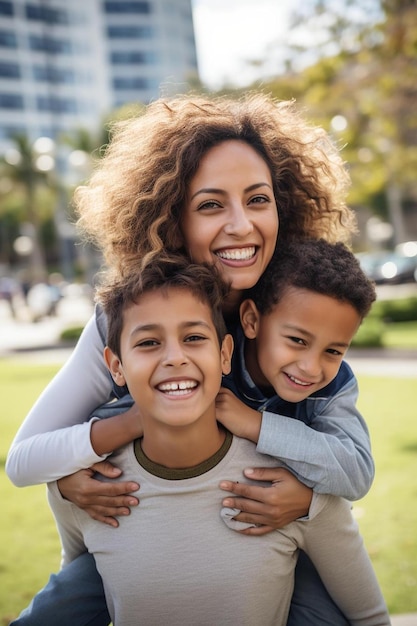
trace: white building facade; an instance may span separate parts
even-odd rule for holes
[[[147,103],[161,95],[185,92],[188,88],[188,80],[198,75],[191,0],[0,0],[0,155],[12,144],[14,134],[25,135],[32,141],[44,135],[55,140],[62,135],[81,128],[94,132],[99,129],[104,117],[123,104],[134,102]]]

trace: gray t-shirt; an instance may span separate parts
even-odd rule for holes
[[[348,502],[333,496],[314,494],[309,516],[282,529],[259,537],[248,537],[229,529],[221,514],[221,503],[225,493],[217,486],[222,479],[250,482],[241,474],[244,467],[276,467],[276,459],[258,454],[253,443],[229,435],[218,453],[199,466],[185,470],[168,470],[149,461],[141,451],[139,442],[126,446],[114,454],[112,459],[123,471],[122,479],[140,482],[140,505],[132,509],[129,516],[120,519],[120,527],[115,529],[92,519],[83,511],[61,497],[55,484],[49,485],[49,497],[62,539],[65,563],[87,550],[93,554],[103,581],[110,614],[115,626],[158,625],[168,623],[172,626],[212,626],[217,625],[244,626],[285,625],[293,588],[293,574],[299,547],[308,553],[334,600],[352,623],[370,626],[390,624],[386,607]]]

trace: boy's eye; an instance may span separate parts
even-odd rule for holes
[[[305,345],[305,341],[302,339],[298,337],[292,336],[288,336],[288,338],[290,341],[299,345]]]
[[[194,342],[203,341],[207,338],[205,336],[199,335],[194,334],[189,336],[188,335],[185,339],[185,342]]]
[[[137,342],[136,346],[139,347],[150,347],[154,346],[159,345],[159,342],[157,340],[151,339],[147,339],[145,340],[144,340]]]
[[[336,349],[332,349],[330,347],[327,351],[329,354],[337,356],[343,356],[343,353],[340,351]]]

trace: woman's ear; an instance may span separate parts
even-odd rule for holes
[[[259,322],[260,314],[253,300],[247,299],[241,303],[240,308],[240,319],[242,328],[245,335],[248,339],[255,339],[257,335],[259,326]]]
[[[117,355],[111,351],[109,347],[106,346],[103,353],[106,364],[114,381],[117,385],[122,387],[127,384],[124,375],[121,361]]]
[[[228,334],[224,337],[221,348],[221,355],[222,373],[225,375],[229,374],[231,370],[231,361],[234,345],[232,335]]]

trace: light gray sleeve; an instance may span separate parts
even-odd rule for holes
[[[85,422],[94,409],[108,400],[111,392],[112,385],[103,357],[103,344],[97,329],[94,316],[87,324],[71,356],[40,396],[21,425],[11,445],[6,462],[6,471],[11,481],[17,486],[24,486],[53,481],[77,471],[105,458],[96,455],[91,445],[90,436],[91,423]]]
[[[356,379],[352,379],[329,401],[320,414],[316,415],[308,426],[300,420],[264,411],[257,451],[275,457],[284,463],[296,476],[299,480],[319,493],[329,494],[355,500],[362,498],[368,491],[372,483],[374,475],[374,467],[368,430],[365,422],[356,407],[358,388]]]
[[[74,511],[75,505],[63,498],[55,481],[48,485],[48,501],[54,516],[61,543],[61,568],[69,563],[82,554],[87,551],[82,532]]]
[[[343,499],[330,496],[318,496],[318,498],[328,498],[318,515],[314,515],[307,521],[298,521],[283,528],[284,532],[294,525],[297,543],[310,557],[331,597],[353,626],[389,626],[390,620],[385,602],[371,562],[366,550],[356,522],[351,513],[350,503]]]

